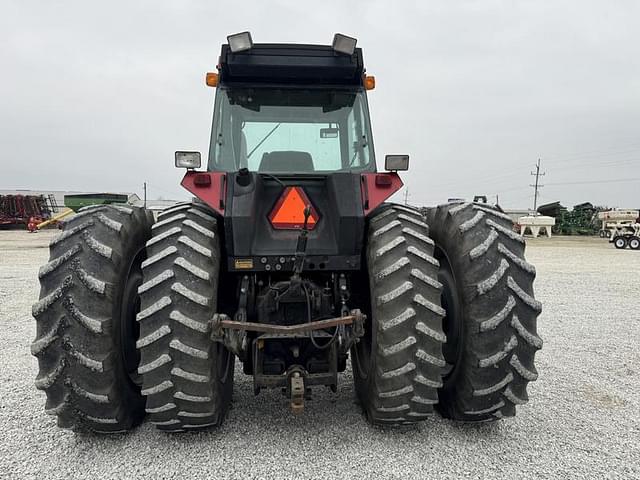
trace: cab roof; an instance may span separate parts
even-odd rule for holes
[[[223,44],[218,66],[221,86],[238,84],[247,85],[256,84],[327,85],[362,86],[365,72],[361,48],[355,48],[353,55],[336,52],[331,46],[296,44],[253,44],[250,49],[240,52],[232,52],[228,44]]]

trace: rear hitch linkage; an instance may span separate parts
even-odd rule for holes
[[[364,323],[367,317],[355,308],[349,312],[345,312],[344,316],[292,325],[279,325],[232,320],[226,314],[215,314],[211,321],[211,340],[223,343],[227,349],[242,359],[246,359],[248,355],[248,345],[247,332],[255,332],[266,336],[271,335],[298,337],[303,336],[311,336],[313,332],[330,328],[337,328],[339,333],[337,344],[333,347],[341,353],[346,353],[357,340],[364,335]],[[269,383],[273,386],[281,385],[289,398],[292,413],[298,414],[303,412],[309,374],[302,365],[294,365],[281,375],[272,375]],[[259,344],[263,345],[264,341],[259,338]],[[255,392],[259,392],[259,385]]]
[[[292,325],[278,325],[231,320],[226,314],[215,314],[211,321],[211,341],[221,342],[232,352],[242,358],[246,345],[246,332],[250,331],[262,333],[285,335],[292,335],[307,334],[313,331],[322,330],[333,327],[346,326],[351,326],[350,333],[346,333],[342,343],[342,350],[347,351],[356,340],[364,334],[364,323],[367,317],[356,308],[344,316]]]

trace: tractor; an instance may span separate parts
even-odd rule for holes
[[[336,33],[332,45],[254,44],[248,32],[229,36],[221,50],[217,71],[206,75],[206,85],[216,88],[210,146],[205,168],[199,152],[176,151],[175,165],[186,170],[181,184],[194,198],[170,207],[154,218],[148,210],[124,204],[87,206],[67,222],[62,233],[50,242],[50,259],[39,271],[41,294],[32,311],[38,334],[30,349],[40,364],[35,386],[46,393],[45,412],[56,416],[59,427],[98,432],[123,432],[141,423],[146,416],[162,432],[183,432],[221,425],[230,407],[236,366],[252,378],[255,394],[268,387],[282,390],[293,413],[301,414],[314,389],[327,387],[335,393],[341,372],[351,371],[358,403],[369,423],[390,427],[417,424],[436,412],[446,418],[464,422],[492,421],[515,414],[516,406],[528,402],[527,384],[538,377],[533,358],[543,344],[535,329],[541,306],[533,294],[534,267],[524,260],[525,240],[513,231],[511,218],[487,204],[459,200],[420,210],[388,201],[403,185],[398,172],[408,170],[408,155],[386,155],[384,172],[377,172],[367,97],[376,80],[365,72],[362,52],[353,38]]]

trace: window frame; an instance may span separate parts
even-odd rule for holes
[[[338,122],[330,122],[338,125],[340,133],[339,137],[342,169],[333,170],[318,170],[313,173],[324,174],[335,172],[357,172],[376,171],[375,153],[369,111],[368,100],[365,89],[361,87],[329,87],[316,88],[308,86],[293,87],[289,86],[285,87],[272,85],[239,87],[244,89],[249,88],[287,90],[324,90],[351,93],[356,94],[353,107],[341,116]],[[219,87],[216,92],[214,106],[212,126],[208,159],[208,171],[219,171],[232,172],[244,167],[248,167],[248,163],[240,164],[241,137],[239,133],[241,129],[237,117],[232,115],[234,106],[228,100],[228,92],[237,87]],[[353,152],[353,145],[349,138],[350,131],[352,127],[347,120],[348,114],[360,115],[360,122],[354,122],[359,129],[360,134],[365,133],[366,142],[358,156],[363,160],[352,166],[348,166]],[[231,151],[233,156],[230,160],[223,162],[218,161],[225,151],[221,146],[228,142],[232,147],[225,152]],[[328,126],[328,121],[310,122]],[[226,125],[231,128],[222,128]]]

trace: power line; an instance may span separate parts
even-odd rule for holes
[[[569,163],[580,163],[585,159],[591,158],[608,157],[620,155],[624,155],[636,153],[640,150],[640,143],[636,143],[632,144],[629,144],[621,148],[593,150],[566,155],[558,155],[546,156],[547,160],[556,163],[566,164]]]
[[[635,177],[631,178],[611,179],[604,180],[582,181],[568,182],[564,182],[550,183],[546,185],[550,186],[571,185],[594,184],[601,184],[614,183],[634,181],[640,181],[640,177]]]
[[[624,149],[604,149],[575,153],[568,156],[553,156],[549,158],[545,155],[547,168],[551,168],[552,172],[574,170],[578,167],[602,168],[630,166],[639,163],[640,143],[635,142],[622,147]],[[438,188],[447,188],[452,187],[465,188],[477,185],[478,183],[483,184],[486,189],[499,190],[503,192],[520,189],[518,188],[500,188],[505,184],[513,184],[517,177],[523,174],[521,170],[498,170],[491,175],[486,168],[480,171],[471,171],[466,169],[466,178],[460,179],[459,176],[451,180],[445,180],[438,183]]]
[[[537,201],[539,193],[539,189],[544,185],[539,185],[539,177],[545,175],[545,173],[540,173],[540,164],[541,162],[539,158],[536,165],[536,171],[531,173],[531,175],[535,175],[535,185],[529,185],[534,188],[534,203],[533,208],[534,216],[537,215]]]
[[[603,160],[596,162],[584,162],[578,165],[563,165],[556,167],[553,163],[550,168],[554,171],[553,172],[574,170],[581,168],[589,167],[591,169],[596,169],[616,167],[623,167],[637,165],[640,163],[637,155],[636,157],[619,160]],[[547,160],[547,164],[549,167],[549,163]]]

